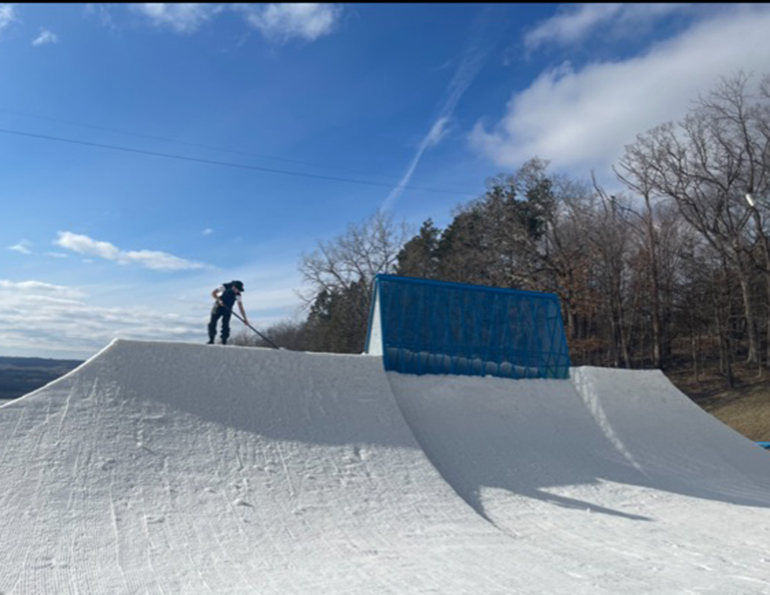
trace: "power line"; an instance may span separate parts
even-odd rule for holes
[[[401,177],[390,174],[383,174],[311,163],[303,161],[265,155],[256,153],[197,143],[182,141],[143,133],[126,131],[114,128],[76,122],[68,120],[3,108],[0,108],[0,112],[30,118],[38,119],[88,129],[104,131],[118,134],[190,147],[216,151],[275,161],[324,169],[341,171],[366,176],[374,176],[397,179]],[[434,188],[435,191],[443,191],[449,193],[458,194],[456,190]],[[460,192],[460,194],[469,196],[473,193],[469,192]],[[420,178],[411,177],[411,179],[420,182]],[[390,187],[390,184],[382,184],[386,187]]]
[[[393,184],[314,174],[249,165],[173,154],[92,142],[1,128],[0,133],[92,147],[171,159],[257,171],[302,177],[380,187],[393,188]],[[470,193],[463,193],[454,191],[405,185],[404,189],[471,197]]]

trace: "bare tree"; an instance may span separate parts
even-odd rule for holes
[[[591,229],[596,220],[597,196],[586,182],[559,175],[550,176],[551,183],[550,190],[553,200],[553,208],[547,212],[543,236],[534,248],[538,266],[534,273],[535,283],[532,288],[555,293],[560,297],[563,307],[567,336],[574,342],[596,342],[589,339],[594,332],[588,329],[592,326],[597,304],[591,239],[587,230]]]
[[[658,368],[663,367],[670,348],[670,335],[664,327],[664,318],[668,319],[671,313],[673,285],[675,274],[671,263],[676,260],[680,247],[676,240],[680,228],[678,216],[665,208],[665,204],[655,192],[654,174],[649,163],[643,160],[636,163],[621,162],[625,175],[613,167],[618,179],[642,198],[642,209],[627,207],[633,217],[628,221],[630,228],[636,232],[646,253],[648,263],[647,272],[650,282],[650,296],[653,357],[653,365]],[[663,249],[664,262],[661,263],[660,249]],[[665,296],[663,290],[665,286],[668,290]],[[663,283],[664,274],[668,283]]]
[[[300,258],[299,269],[309,289],[301,296],[310,309],[308,336],[316,336],[315,348],[321,350],[348,352],[361,350],[368,322],[368,314],[372,296],[373,280],[377,274],[393,272],[397,263],[397,257],[408,236],[408,230],[404,223],[396,224],[389,213],[378,211],[363,223],[349,225],[345,233],[328,242],[320,241],[315,251]]]
[[[766,105],[749,105],[748,77],[740,74],[725,80],[712,92],[702,99],[681,123],[663,125],[637,137],[636,142],[628,147],[620,163],[621,179],[634,189],[674,200],[682,215],[722,256],[736,275],[740,285],[748,341],[747,362],[756,362],[760,360],[755,299],[752,299],[752,274],[756,271],[748,252],[747,223],[752,212],[745,198],[747,190],[760,188],[766,193],[770,171],[770,122]]]
[[[595,274],[599,284],[601,295],[607,310],[607,320],[610,326],[609,342],[614,366],[631,368],[630,336],[632,325],[629,316],[634,314],[636,309],[628,306],[628,299],[639,296],[630,291],[630,277],[629,264],[631,242],[628,231],[628,209],[624,198],[613,195],[607,195],[595,182],[595,187],[599,202],[592,222],[585,230],[592,247],[592,253],[597,266]]]
[[[371,285],[375,276],[380,273],[391,273],[396,265],[398,254],[408,237],[408,231],[405,223],[395,223],[391,214],[379,210],[361,224],[350,224],[345,233],[328,242],[319,241],[316,250],[309,254],[303,254],[299,264],[299,269],[303,277],[303,281],[309,285],[309,290],[302,295],[306,303],[312,303],[321,292],[346,289],[362,280],[367,284],[366,296],[371,298]]]

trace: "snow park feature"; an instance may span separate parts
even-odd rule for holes
[[[521,378],[568,378],[570,362],[558,296],[551,294],[378,274],[375,279],[366,350],[371,355],[382,355],[386,370],[415,374],[451,374]]]
[[[117,340],[79,367],[45,387],[0,407],[0,591],[1,595],[102,594],[355,595],[639,595],[646,594],[769,595],[770,589],[770,458],[767,453],[696,406],[659,372],[572,367],[564,378],[557,365],[564,355],[548,337],[520,341],[540,357],[516,360],[522,349],[484,360],[466,329],[458,336],[466,350],[447,353],[451,374],[391,371],[381,356],[307,353],[273,349]],[[406,347],[426,357],[406,359],[421,366],[434,363],[424,342]],[[380,315],[380,336],[370,331],[370,341],[385,345],[390,321]],[[509,369],[524,368],[521,378],[479,371]]]

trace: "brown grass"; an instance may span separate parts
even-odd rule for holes
[[[736,382],[734,388],[730,389],[724,376],[713,368],[708,368],[699,375],[698,382],[694,379],[691,371],[686,369],[674,369],[665,371],[667,376],[675,386],[705,410],[721,421],[747,438],[754,441],[770,441],[770,372],[766,371],[759,377],[756,365],[749,367],[737,363],[734,372]]]

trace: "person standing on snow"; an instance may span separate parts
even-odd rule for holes
[[[230,333],[230,320],[233,307],[236,301],[241,312],[244,324],[248,325],[248,320],[242,303],[241,294],[245,291],[242,281],[236,280],[222,285],[212,291],[212,297],[216,300],[211,312],[210,321],[208,327],[209,340],[207,344],[214,344],[217,328],[217,324],[220,318],[222,319],[221,334],[221,343],[226,346]]]

